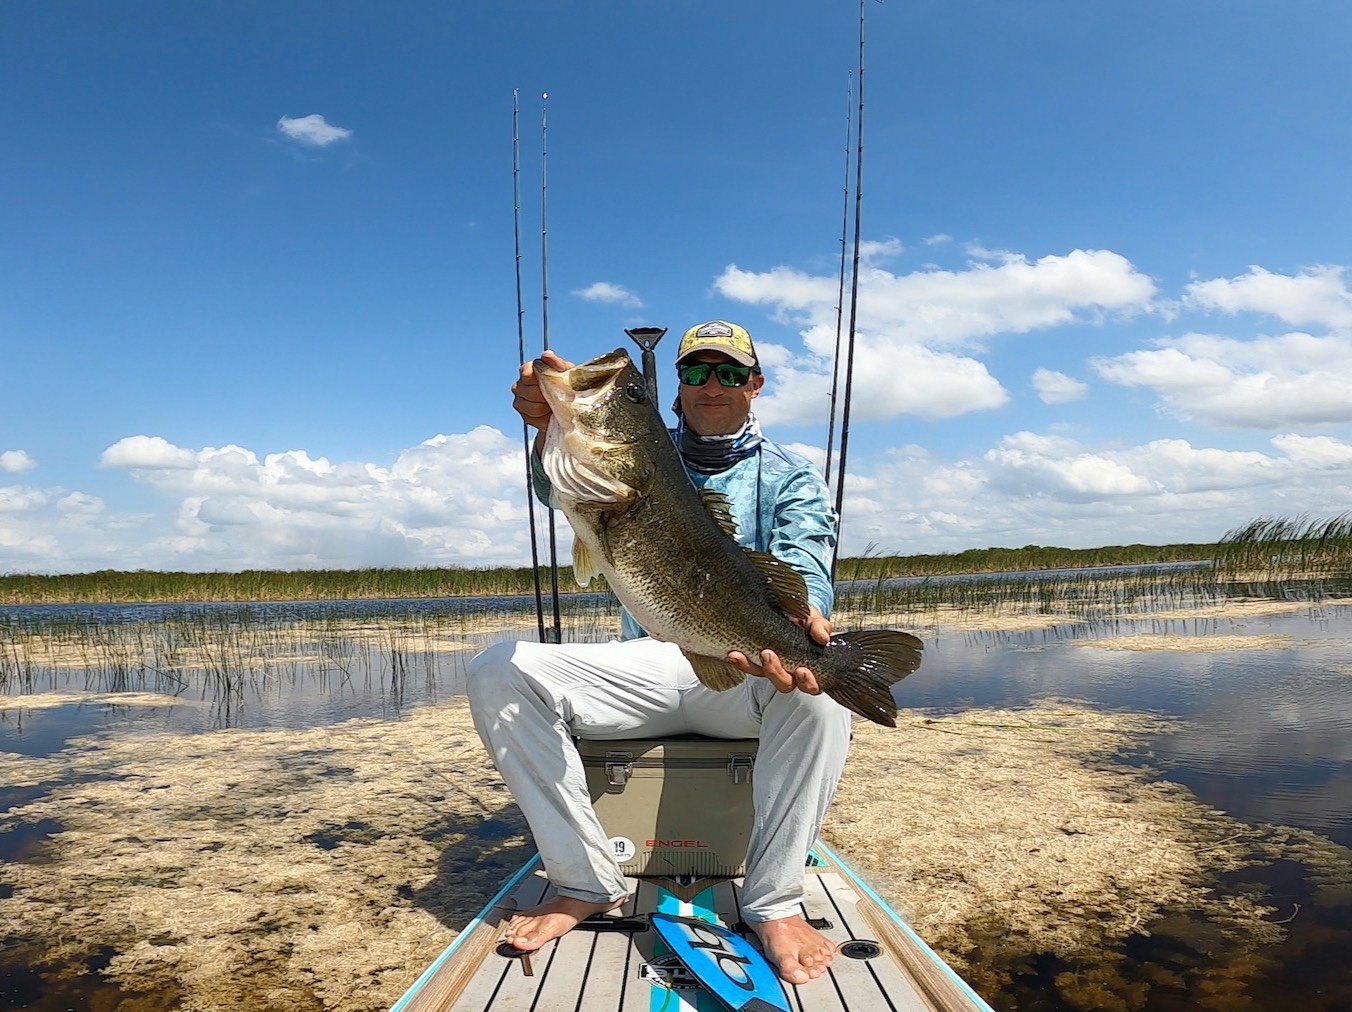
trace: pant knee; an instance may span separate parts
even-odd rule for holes
[[[782,693],[776,693],[770,704],[783,707],[787,714],[786,723],[792,726],[794,735],[803,735],[815,738],[849,738],[852,719],[850,712],[825,694],[812,695],[801,692]]]
[[[512,658],[516,645],[512,642],[503,642],[487,648],[473,657],[466,667],[466,693],[473,708],[491,706],[502,697],[502,692],[521,675]]]

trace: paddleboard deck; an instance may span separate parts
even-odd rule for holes
[[[699,984],[650,926],[646,915],[655,912],[704,920],[736,930],[739,926],[741,879],[702,879],[686,883],[650,878],[630,879],[632,896],[622,909],[579,928],[523,959],[498,953],[502,927],[515,911],[533,906],[547,895],[548,883],[536,857],[526,864],[394,1005],[390,1012],[575,1012],[720,1012],[727,1007]],[[837,956],[827,974],[801,986],[777,982],[789,1007],[804,1012],[993,1012],[990,1008],[897,914],[830,849],[818,843],[808,867],[803,911],[837,947]]]

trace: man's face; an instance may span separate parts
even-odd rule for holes
[[[746,385],[739,387],[723,387],[712,371],[705,383],[698,387],[680,384],[679,395],[687,426],[696,434],[708,436],[733,434],[744,425],[750,413],[751,402],[759,393],[764,381],[763,375],[753,370]],[[733,361],[726,356],[713,351],[702,351],[687,357],[683,362],[707,362],[713,364]]]

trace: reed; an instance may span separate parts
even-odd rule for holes
[[[439,684],[448,665],[454,669],[479,648],[503,638],[529,638],[534,632],[534,598],[458,598],[430,605],[379,607],[344,601],[315,606],[260,604],[221,606],[198,603],[131,611],[130,615],[97,611],[0,613],[0,693],[52,690],[77,684],[87,691],[141,691],[174,695],[190,690],[215,700],[303,678],[382,687],[397,697],[413,678]],[[612,596],[593,594],[569,595],[565,602],[567,640],[596,641],[614,635],[619,609]]]
[[[1217,547],[1216,564],[1219,577],[1230,582],[1269,583],[1292,580],[1344,580],[1352,577],[1352,512],[1321,519],[1307,516],[1259,518],[1226,534]]]

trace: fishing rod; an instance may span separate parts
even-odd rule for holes
[[[833,555],[830,577],[834,580],[839,549],[842,519],[844,484],[848,442],[856,332],[857,328],[861,222],[862,214],[862,181],[864,125],[865,7],[867,0],[860,0],[858,39],[858,114],[856,130],[855,193],[851,295],[839,457],[835,507],[837,516],[837,550]]]
[[[831,482],[832,460],[837,404],[837,395],[844,301],[843,297],[846,269],[846,252],[849,212],[852,125],[851,110],[853,98],[853,74],[850,73],[847,83],[846,122],[844,153],[844,171],[841,232],[840,237],[840,258],[836,312],[836,332],[833,359],[832,381],[829,402],[829,415],[824,472],[825,480],[829,488]]]
[[[541,263],[542,285],[542,350],[549,350],[548,296],[547,158],[547,110],[548,92],[542,94],[541,121]],[[561,610],[557,553],[557,539],[555,510],[551,508],[547,510],[553,626],[549,631],[548,642],[561,643]]]
[[[522,288],[520,225],[520,194],[519,89],[513,90],[513,206],[516,306],[519,365],[523,367],[525,363],[524,315]],[[532,570],[539,642],[546,643],[546,635],[534,499],[531,460],[531,439],[529,426],[523,417],[522,428],[525,468],[525,484],[531,552]]]

